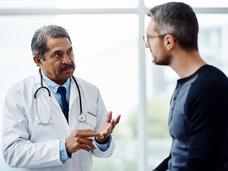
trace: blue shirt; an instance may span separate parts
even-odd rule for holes
[[[62,107],[61,98],[60,94],[58,93],[57,92],[58,89],[60,85],[49,79],[42,71],[43,80],[50,90],[51,92],[55,97],[59,105]],[[62,162],[64,162],[72,156],[70,156],[67,153],[67,151],[65,145],[65,139],[61,139],[63,140],[60,140],[60,158]],[[71,85],[71,79],[67,79],[63,85],[60,86],[64,86],[66,89],[66,99],[69,104],[70,91]],[[98,148],[102,151],[106,151],[108,148],[111,141],[111,135],[107,143],[103,144],[99,144],[98,142],[94,141]]]

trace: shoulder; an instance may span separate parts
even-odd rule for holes
[[[197,92],[198,91],[202,93],[205,92],[203,93],[221,92],[221,91],[224,92],[228,93],[228,79],[227,77],[222,71],[215,67],[210,65],[206,65],[206,66],[199,70],[197,74],[197,78],[193,84],[192,85],[192,89]]]
[[[188,94],[188,98],[186,104],[186,108],[188,112],[188,116],[192,118],[208,117],[209,115],[214,116],[215,112],[216,114],[220,113],[217,111],[226,111],[226,109],[228,98],[228,81],[227,77],[222,71],[215,67],[208,65],[199,70],[195,75],[195,79],[191,85],[191,86],[190,90]]]
[[[95,85],[89,82],[84,80],[84,79],[77,77],[75,77],[76,80],[80,88],[80,90],[85,91],[87,91],[91,93],[92,92],[98,94],[96,93],[100,93],[100,92],[99,88]]]
[[[22,80],[18,82],[11,86],[7,92],[7,96],[21,96],[25,94],[27,93],[25,92],[27,92],[34,87],[32,84],[32,82],[35,86],[35,75],[31,75]]]
[[[79,85],[84,86],[88,88],[94,89],[98,89],[99,88],[95,85],[79,77],[75,77],[75,78]]]

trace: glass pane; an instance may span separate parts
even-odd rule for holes
[[[135,110],[137,109],[138,99],[138,50],[137,45],[138,19],[136,15],[61,15],[59,16],[25,16],[13,17],[1,16],[0,19],[2,26],[0,30],[1,39],[0,43],[1,51],[1,56],[0,70],[2,82],[0,92],[0,106],[1,106],[7,89],[14,83],[25,78],[32,73],[37,72],[37,68],[32,59],[30,44],[32,36],[35,30],[44,25],[51,24],[56,24],[64,26],[68,31],[72,39],[75,56],[76,66],[75,76],[76,75],[96,85],[100,90],[108,110],[112,110],[115,116],[120,112],[122,115],[120,126],[116,128],[114,136],[116,140],[116,149],[114,155],[107,159],[94,159],[94,171],[121,170],[130,170],[135,171],[137,167],[136,156],[130,155],[136,148],[136,135],[133,130],[138,126],[128,118],[134,118]],[[9,170],[1,158],[0,163],[0,169],[5,171]],[[0,109],[0,114],[3,112]],[[128,24],[125,24],[127,20]]]
[[[169,153],[171,140],[168,133],[167,121],[168,121],[169,102],[174,89],[178,78],[176,73],[168,67],[162,66],[157,66],[152,64],[151,53],[147,50],[146,58],[147,70],[147,87],[148,97],[147,101],[148,105],[148,134],[149,138],[148,147],[148,170],[150,170],[159,164]],[[197,16],[199,23],[200,28],[199,35],[199,51],[203,59],[205,59],[207,63],[215,66],[219,68],[223,71],[228,75],[228,60],[226,51],[227,47],[228,27],[228,14],[198,14]],[[148,17],[146,17],[146,22],[149,21]],[[146,23],[147,28],[147,22]]]
[[[1,0],[0,3],[0,8],[123,8],[136,7],[138,2],[138,0],[63,0],[65,1],[59,0]]]
[[[199,14],[201,15],[197,15],[199,23],[200,28],[199,39],[199,50],[202,56],[207,62],[211,64],[219,67],[224,72],[228,75],[228,65],[227,50],[227,46],[228,26],[228,14]]]
[[[213,7],[211,8],[220,7],[228,7],[228,1],[226,0],[215,0],[217,1],[213,0],[202,1],[196,0],[181,0],[177,2],[184,2],[192,6],[193,7]],[[146,6],[150,8],[156,5],[162,4],[163,3],[170,2],[173,0],[145,0],[145,2]]]

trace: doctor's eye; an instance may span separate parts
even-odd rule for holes
[[[64,55],[65,54],[61,51],[57,51],[53,53],[52,57],[57,58],[55,59],[59,59],[63,57]]]
[[[71,57],[74,55],[73,50],[71,47],[67,52],[67,54],[70,58]]]

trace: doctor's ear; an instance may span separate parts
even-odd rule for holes
[[[43,65],[43,60],[38,56],[34,56],[33,59],[37,66],[40,67]]]

